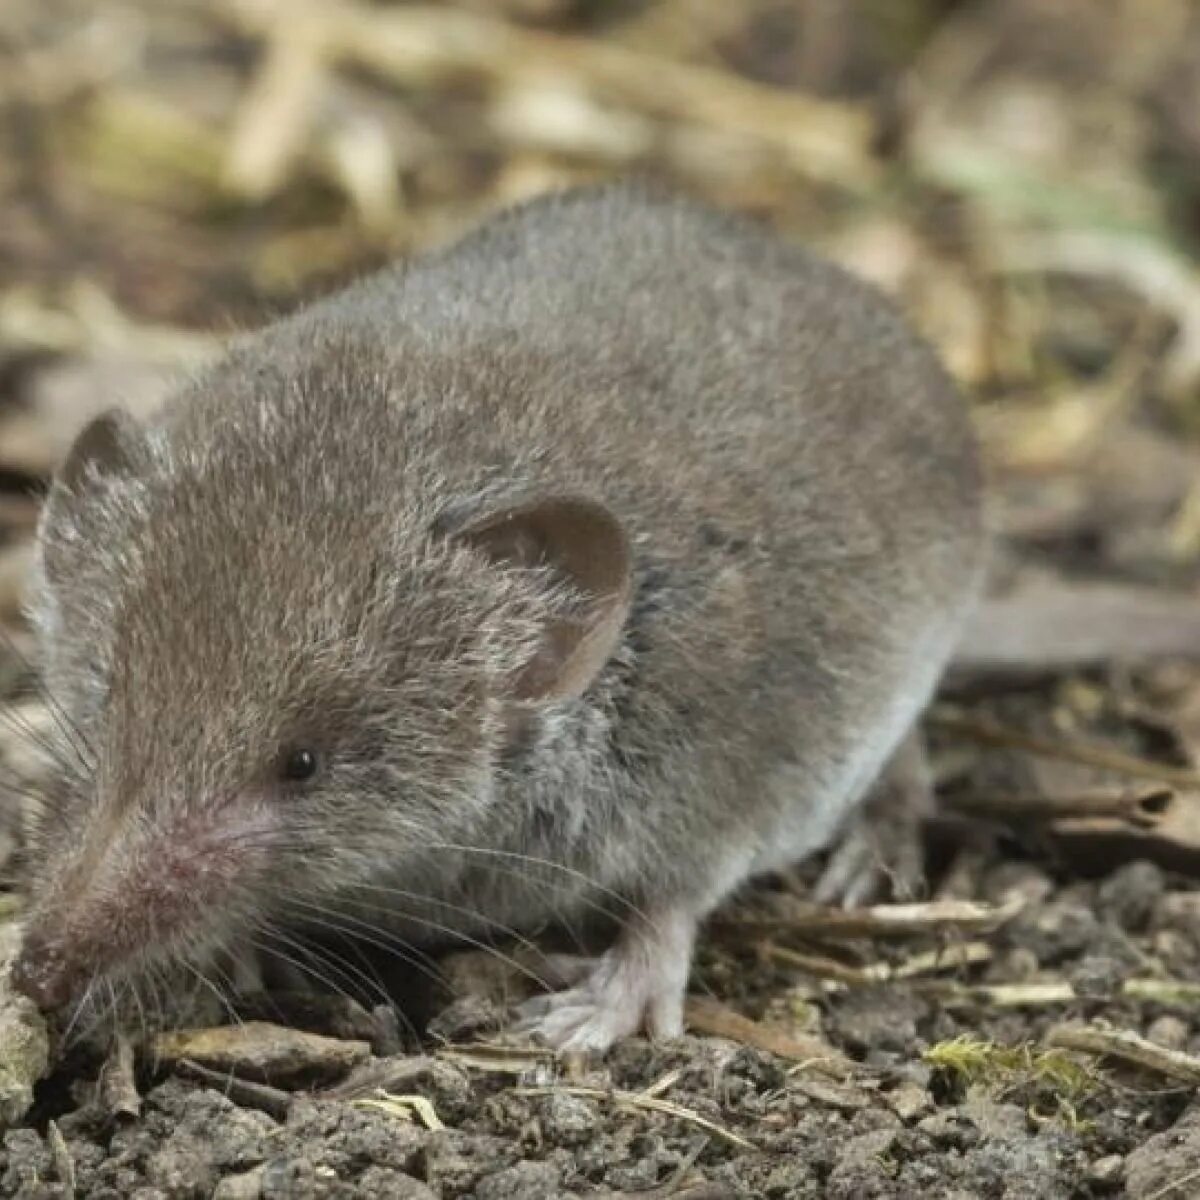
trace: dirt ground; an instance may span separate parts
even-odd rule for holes
[[[1024,600],[1010,637],[976,642],[925,722],[941,809],[928,825],[929,886],[919,903],[839,917],[804,901],[804,874],[764,884],[712,920],[695,969],[689,1036],[669,1046],[630,1040],[599,1062],[563,1061],[497,1037],[503,1006],[522,985],[518,948],[448,957],[435,984],[399,981],[395,1009],[363,997],[260,997],[222,1030],[74,1045],[1,1137],[0,1197],[688,1197],[1139,1198],[1200,1197],[1200,617],[1193,611],[1200,573],[1200,9],[1187,0],[476,0],[416,6],[294,0],[6,0],[0,11],[0,686],[8,700],[0,749],[6,780],[24,777],[45,711],[30,685],[19,600],[41,488],[76,430],[100,407],[153,405],[171,375],[213,355],[222,339],[387,258],[445,241],[498,206],[551,187],[630,172],[651,173],[817,246],[898,296],[971,396],[992,475],[996,603]],[[0,783],[0,939],[14,944],[22,897],[20,787]],[[0,1094],[11,1064],[0,1036]]]

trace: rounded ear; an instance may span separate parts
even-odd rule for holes
[[[513,699],[530,703],[544,703],[577,697],[589,686],[618,645],[630,602],[632,565],[629,544],[617,519],[606,507],[590,500],[565,495],[535,499],[496,510],[460,523],[438,522],[439,531],[481,552],[499,565],[548,569],[581,600],[576,612],[551,619],[542,633],[541,645],[513,682]]]
[[[66,570],[64,556],[79,538],[70,528],[92,482],[134,473],[144,444],[142,430],[133,417],[124,409],[112,408],[97,416],[79,433],[55,475],[44,504],[41,525],[42,558],[48,578],[56,581]]]
[[[142,432],[133,417],[126,410],[114,407],[103,412],[91,420],[77,436],[55,476],[55,485],[73,493],[82,489],[88,473],[101,477],[130,473],[142,443]]]

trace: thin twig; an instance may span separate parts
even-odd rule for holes
[[[1160,1004],[1179,1004],[1200,1005],[1200,983],[1165,979],[1144,978],[1127,980],[1122,984],[1121,994],[1129,998],[1156,1002]]]
[[[992,722],[968,717],[945,708],[935,708],[925,719],[933,727],[982,744],[1018,750],[1038,756],[1073,762],[1133,777],[1155,780],[1179,787],[1200,788],[1200,773],[1188,768],[1170,766],[1135,756],[1107,747],[1076,743],[1061,742],[1011,729]]]
[[[912,985],[915,990],[946,1005],[964,1004],[998,1008],[1037,1008],[1072,1003],[1079,998],[1074,986],[1066,981],[966,985],[951,981],[918,981]]]
[[[990,961],[994,955],[991,947],[981,942],[958,943],[915,954],[895,964],[879,962],[856,967],[825,956],[807,953],[767,942],[763,946],[763,953],[769,959],[804,970],[819,977],[854,986],[868,986],[908,979],[938,971],[951,970]]]
[[[1181,1189],[1186,1185],[1200,1180],[1200,1167],[1173,1180],[1146,1196],[1144,1200],[1162,1200],[1174,1193],[1178,1192],[1182,1195]]]
[[[846,910],[813,905],[800,907],[779,916],[714,918],[712,925],[715,930],[744,937],[789,934],[804,937],[839,938],[864,938],[920,935],[953,930],[968,933],[991,933],[1014,917],[1025,904],[1017,897],[1001,906],[961,900],[939,900],[920,903],[877,905],[857,910]]]
[[[260,1110],[278,1119],[286,1117],[293,1098],[286,1092],[268,1085],[244,1079],[231,1073],[214,1070],[188,1059],[180,1059],[176,1065],[176,1069],[221,1091],[237,1103]]]
[[[1036,1008],[1073,1003],[1081,998],[1072,984],[1064,980],[985,984],[963,984],[953,981],[932,980],[914,982],[913,988],[948,1005],[968,1004],[1001,1008]],[[1116,991],[1117,995],[1130,1000],[1179,1005],[1200,1006],[1200,983],[1150,978],[1134,978],[1123,981]]]
[[[552,1050],[533,1047],[500,1045],[483,1043],[471,1045],[451,1045],[437,1048],[436,1056],[470,1069],[500,1074],[523,1075],[554,1063],[556,1056]]]
[[[1047,1044],[1065,1049],[1114,1058],[1195,1086],[1200,1084],[1200,1057],[1161,1046],[1131,1031],[1073,1024],[1065,1024],[1053,1027],[1046,1035]]]
[[[1117,818],[1142,827],[1152,827],[1160,822],[1175,796],[1175,791],[1165,787],[1136,790],[1082,792],[1070,795],[1061,795],[964,793],[944,797],[945,807],[959,813],[1002,820],[1051,822],[1067,817],[1096,817]]]

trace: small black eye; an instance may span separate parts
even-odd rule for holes
[[[281,763],[280,772],[282,779],[288,782],[296,783],[308,781],[315,776],[319,767],[319,758],[313,751],[301,748],[289,751],[285,755]]]

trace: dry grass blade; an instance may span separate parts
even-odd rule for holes
[[[889,937],[925,934],[953,930],[962,932],[991,933],[1010,920],[1023,908],[1023,901],[1015,899],[1003,905],[993,905],[971,901],[939,900],[921,903],[878,905],[856,910],[816,908],[807,913],[799,913],[788,921],[787,928],[798,936],[819,936],[825,938]]]
[[[604,1200],[669,1200],[727,1200],[733,1200],[734,1193],[721,1185],[714,1185],[693,1175],[694,1165],[711,1139],[707,1137],[698,1137],[691,1149],[663,1184],[647,1191],[629,1192],[603,1192]]]
[[[76,1176],[74,1160],[69,1147],[57,1123],[51,1119],[47,1125],[46,1140],[50,1150],[59,1182],[66,1197],[73,1198],[76,1194]]]
[[[999,1008],[1037,1008],[1074,1003],[1081,998],[1072,984],[1065,980],[1034,981],[1017,983],[967,984],[941,980],[916,982],[912,985],[923,994],[936,998],[945,1005],[974,1005]],[[1200,983],[1154,978],[1135,978],[1123,981],[1117,993],[1126,999],[1169,1005],[1200,1006]]]
[[[165,325],[150,325],[132,320],[95,284],[88,282],[76,285],[57,306],[50,307],[34,291],[20,288],[0,292],[0,342],[30,350],[80,354],[98,352],[124,352],[143,362],[171,367],[201,365],[214,358],[221,345],[220,337]]]
[[[1016,897],[1000,905],[956,899],[939,899],[928,902],[873,906],[855,911],[791,902],[768,913],[757,912],[718,914],[708,923],[710,931],[724,942],[743,947],[765,940],[790,937],[827,940],[870,938],[887,939],[954,932],[968,934],[989,934],[1008,922],[1024,907],[1024,901]],[[846,979],[850,984],[861,981],[856,977]],[[830,967],[830,977],[836,977],[836,968]]]
[[[934,972],[957,969],[990,961],[994,955],[991,947],[981,942],[953,944],[913,955],[897,963],[872,963],[856,967],[822,955],[812,954],[767,942],[762,947],[763,956],[780,963],[797,967],[821,978],[852,986],[869,986],[907,979]]]
[[[923,994],[935,998],[944,1005],[973,1005],[998,1008],[1036,1008],[1071,1003],[1078,999],[1078,994],[1068,981],[1057,981],[966,985],[950,981],[925,981],[913,985]]]
[[[671,1090],[683,1075],[683,1071],[677,1068],[667,1072],[645,1088],[639,1093],[644,1096],[657,1096]]]
[[[1200,1181],[1200,1167],[1195,1170],[1190,1171],[1169,1182],[1160,1188],[1146,1196],[1144,1200],[1167,1200],[1171,1196],[1181,1197],[1191,1194],[1183,1191],[1186,1186]]]
[[[1045,1040],[1050,1046],[1118,1059],[1128,1064],[1178,1080],[1194,1086],[1200,1086],[1200,1057],[1163,1047],[1131,1031],[1068,1023],[1053,1027],[1047,1034]]]
[[[609,1090],[593,1087],[571,1085],[565,1086],[525,1087],[513,1089],[514,1094],[528,1096],[542,1096],[554,1094],[565,1094],[614,1103],[618,1105],[651,1111],[678,1118],[714,1135],[737,1149],[752,1151],[756,1149],[754,1144],[722,1126],[685,1107],[655,1096],[618,1090]]]
[[[829,956],[782,946],[767,939],[756,948],[764,959],[804,971],[820,979],[849,986],[864,986],[881,982],[885,972],[884,964],[871,964],[861,967],[855,966]]]
[[[939,947],[910,956],[888,967],[887,981],[905,980],[941,971],[957,970],[968,966],[984,964],[993,960],[994,952],[991,946],[982,942],[964,942]]]
[[[526,1047],[514,1047],[486,1044],[466,1046],[449,1046],[438,1048],[436,1056],[468,1068],[491,1073],[523,1075],[554,1063],[556,1057],[553,1051]]]
[[[329,60],[350,62],[408,86],[474,74],[499,85],[538,74],[600,91],[631,108],[733,134],[774,147],[794,170],[856,187],[870,181],[876,173],[871,152],[872,122],[867,111],[754,83],[720,70],[678,62],[614,43],[515,27],[481,14],[423,4],[378,10],[348,3],[330,7],[312,4],[288,6],[289,19],[304,19]],[[249,33],[270,36],[279,15],[276,5],[260,0],[228,0],[221,6],[226,16]]]
[[[290,167],[303,148],[324,78],[320,47],[307,23],[287,20],[276,29],[270,39],[264,61],[241,105],[226,152],[221,181],[227,189],[246,200],[258,201],[276,192],[286,181]]]
[[[445,1125],[438,1116],[433,1105],[426,1097],[419,1095],[395,1095],[381,1091],[377,1096],[361,1098],[350,1102],[356,1107],[374,1109],[408,1121],[418,1118],[428,1130],[436,1132],[444,1129]]]
[[[1200,1006],[1200,983],[1187,981],[1164,979],[1143,978],[1126,980],[1121,987],[1122,995],[1132,999],[1143,1000],[1165,1005],[1177,1004]]]

